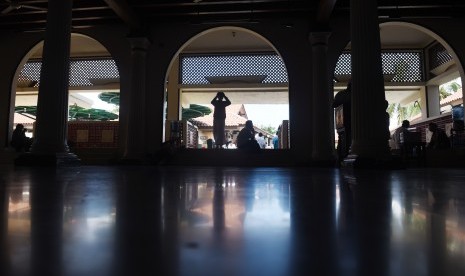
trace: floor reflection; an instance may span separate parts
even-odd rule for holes
[[[287,259],[290,222],[289,215],[289,182],[285,179],[275,177],[278,173],[271,171],[265,174],[248,171],[239,175],[237,172],[219,169],[212,169],[209,173],[193,176],[197,179],[192,183],[187,183],[181,188],[182,193],[180,197],[184,203],[184,208],[181,212],[181,242],[184,246],[181,256],[182,267],[186,269],[180,272],[184,275],[202,275],[205,271],[205,259],[209,267],[209,275],[217,275],[218,271],[228,270],[231,275],[253,275],[265,273],[270,263],[274,264],[268,275],[277,275],[276,267],[282,267],[282,274],[288,268],[281,263]]]
[[[412,170],[352,172],[333,169],[283,168],[215,168],[151,167],[135,166],[131,167],[82,167],[77,170],[15,169],[2,171],[0,190],[0,276],[32,275],[120,276],[127,275],[363,275],[465,275],[465,201],[464,172],[449,170]]]

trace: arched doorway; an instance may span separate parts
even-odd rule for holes
[[[380,25],[380,32],[383,68],[385,84],[385,97],[388,102],[388,107],[387,111],[390,115],[390,127],[391,134],[398,128],[403,120],[409,120],[412,127],[416,128],[418,132],[421,132],[423,141],[429,142],[427,126],[429,122],[435,122],[449,134],[453,124],[453,120],[463,120],[462,78],[464,77],[463,68],[457,56],[450,45],[437,34],[421,26],[405,22],[388,22]],[[334,74],[335,86],[335,94],[345,88],[351,76],[351,65],[350,42],[339,57]],[[461,118],[452,118],[454,113],[461,114]],[[391,149],[396,147],[391,139]]]
[[[233,104],[227,109],[226,130],[226,135],[229,139],[229,146],[234,149],[236,135],[244,126],[246,120],[253,120],[257,132],[262,132],[266,137],[268,144],[267,148],[272,148],[272,138],[279,129],[279,135],[281,139],[280,148],[285,149],[290,148],[289,137],[289,113],[288,80],[286,67],[279,54],[269,41],[258,34],[247,29],[236,27],[220,27],[207,30],[197,35],[186,42],[173,59],[169,68],[166,80],[166,140],[172,139],[171,122],[186,121],[198,135],[185,136],[182,142],[187,148],[207,148],[209,139],[213,139],[212,128],[212,110],[211,101],[219,91],[225,92]]]
[[[71,33],[69,92],[68,141],[71,150],[78,154],[88,148],[101,148],[116,152],[119,124],[118,120],[119,114],[119,71],[115,62],[105,47],[98,41],[88,36],[76,33]],[[27,136],[33,138],[34,132],[35,113],[37,108],[37,100],[39,92],[43,42],[39,42],[27,53],[18,67],[12,84],[11,120],[11,130],[18,124],[24,124],[27,130]]]

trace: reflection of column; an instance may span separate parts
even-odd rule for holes
[[[332,121],[331,94],[329,89],[329,85],[327,71],[327,56],[328,40],[330,33],[324,32],[317,33],[312,33],[311,35],[313,67],[313,105],[312,110],[313,114],[313,144],[312,155],[313,161],[334,161],[334,145],[331,133],[334,128],[331,123]]]
[[[350,13],[351,19],[352,76],[352,133],[353,137],[352,142],[352,153],[362,158],[375,159],[380,159],[389,155],[388,138],[389,140],[388,130],[389,118],[386,112],[387,104],[385,100],[384,83],[382,70],[380,38],[377,13],[377,1],[369,0],[352,0]]]
[[[6,185],[2,184],[0,187],[0,275],[9,275],[9,264],[10,264],[7,247],[7,240],[8,218],[8,198],[6,192]]]
[[[128,132],[127,143],[124,158],[131,160],[140,160],[145,156],[146,148],[146,107],[146,99],[145,95],[146,91],[146,62],[147,50],[150,44],[148,39],[144,37],[130,37],[129,40],[131,44],[131,86],[129,106],[128,111],[129,111]]]
[[[160,184],[159,174],[153,174],[144,169],[135,169],[124,173],[120,180],[117,191],[115,252],[116,256],[116,263],[113,275],[146,275],[150,272],[156,272],[160,275],[177,275],[169,271],[176,268],[176,259],[171,254],[176,251],[176,240],[172,240],[177,236],[177,218],[176,214],[177,210],[173,205],[176,201],[176,197],[179,193],[176,185],[165,185],[163,179]],[[173,179],[169,179],[167,183],[173,184]]]
[[[429,275],[448,275],[447,270],[447,244],[446,221],[448,202],[448,198],[443,191],[447,189],[448,185],[433,185],[431,191],[434,197],[434,202],[433,202],[430,214],[430,220],[428,252],[429,262],[428,260]]]
[[[68,108],[69,63],[70,49],[70,36],[72,13],[72,0],[48,0],[48,6],[47,21],[43,53],[43,61],[42,65],[37,107],[37,118],[35,132],[34,142],[31,149],[32,153],[43,154],[66,153],[69,151],[66,140],[67,130]]]
[[[213,224],[214,228],[216,231],[220,231],[224,229],[225,227],[225,211],[224,192],[224,188],[222,187],[222,183],[216,183],[214,188],[213,205]]]
[[[351,186],[348,179],[344,178],[342,174],[339,174],[339,208],[337,214],[337,234],[338,238],[337,242],[338,258],[339,263],[347,263],[354,262],[354,253],[359,243],[358,237],[355,233],[357,226],[355,222],[354,209],[353,194]]]
[[[66,173],[62,172],[58,174],[54,168],[49,169],[41,169],[37,174],[33,173],[31,177],[32,183],[30,193],[31,217],[31,275],[63,275],[63,218],[64,210],[63,201],[64,187],[66,186],[64,182],[67,177]]]
[[[304,270],[306,275],[337,275],[338,265],[336,257],[335,222],[335,184],[332,179],[329,181],[322,181],[322,178],[318,176],[313,176],[311,182],[304,185],[290,185],[295,188],[291,192],[293,197],[291,203],[291,222],[293,243],[293,247],[290,266],[291,272],[289,275],[301,275]]]
[[[223,187],[225,180],[223,170],[219,168],[215,168],[214,191],[212,207],[212,211],[213,223],[214,230],[219,232],[225,228],[225,209],[224,194],[225,190]]]
[[[356,253],[357,271],[356,275],[389,275],[390,248],[391,227],[392,215],[391,211],[392,201],[391,190],[388,188],[391,184],[391,176],[388,171],[386,174],[378,172],[374,174],[364,174],[351,179],[355,185],[351,186],[354,196],[354,212],[356,231],[353,238],[358,242],[358,247],[354,250]],[[372,182],[376,177],[376,185]]]

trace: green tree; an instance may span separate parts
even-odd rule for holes
[[[395,112],[396,112],[398,104],[394,103],[390,103],[392,104],[389,104],[387,109],[386,111],[389,115],[390,119],[391,118],[393,117]]]
[[[271,126],[260,126],[259,128],[266,131],[267,132],[271,134],[275,134],[277,130],[276,129],[275,127]]]
[[[450,82],[440,86],[439,90],[440,96],[440,100],[441,100],[455,93],[460,89],[462,88],[460,84],[456,81],[452,81]]]
[[[458,91],[461,87],[461,85],[454,81],[455,82],[452,82],[448,85],[446,89],[450,92],[453,91],[454,93]]]
[[[419,101],[415,101],[414,103],[404,106],[402,106],[398,103],[393,103],[389,105],[386,111],[389,115],[391,119],[395,114],[397,114],[397,122],[399,126],[401,124],[403,120],[407,120],[412,117],[421,113],[421,106]]]
[[[445,87],[443,86],[442,85],[439,89],[439,94],[440,100],[441,100],[451,95],[451,93],[447,91]]]

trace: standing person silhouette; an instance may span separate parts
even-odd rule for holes
[[[214,99],[210,102],[214,107],[213,133],[215,142],[215,148],[222,148],[225,138],[225,130],[226,108],[227,106],[232,105],[230,101],[223,92],[218,92]]]
[[[352,142],[351,123],[351,111],[352,91],[351,93],[352,82],[350,79],[346,88],[346,89],[342,90],[335,95],[332,105],[333,108],[337,108],[342,105],[343,128],[344,130],[338,133],[339,139],[337,147],[337,151],[339,162],[343,160],[350,152]]]

